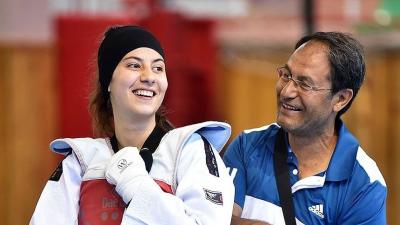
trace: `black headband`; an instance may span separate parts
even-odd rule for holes
[[[107,91],[110,82],[112,78],[113,73],[116,67],[121,60],[126,54],[135,49],[142,47],[147,47],[152,49],[156,51],[164,58],[164,52],[159,42],[151,33],[144,29],[140,27],[136,26],[119,26],[109,28],[105,33],[104,38],[99,48],[98,53],[98,65],[99,79],[102,91]]]

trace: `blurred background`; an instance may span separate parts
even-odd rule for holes
[[[169,117],[176,126],[207,120],[219,120],[229,122],[233,128],[233,138],[244,129],[262,126],[274,121],[276,108],[275,92],[276,68],[286,62],[298,37],[316,31],[341,31],[353,34],[365,47],[367,63],[367,78],[350,111],[345,114],[344,119],[350,129],[359,139],[364,149],[377,163],[386,180],[389,192],[387,210],[389,224],[397,224],[400,219],[399,211],[400,171],[400,116],[400,1],[394,0],[155,0],[0,0],[0,221],[0,225],[22,225],[28,223],[41,192],[49,176],[62,158],[49,151],[48,146],[50,141],[59,137],[93,136],[90,120],[87,109],[88,94],[91,86],[91,77],[95,68],[96,51],[104,31],[109,25],[126,24],[138,24],[146,27],[158,36],[166,50],[168,79],[170,83],[165,102]]]

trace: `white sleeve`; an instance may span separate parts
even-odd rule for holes
[[[78,224],[79,197],[81,180],[81,168],[79,163],[74,154],[70,154],[63,160],[61,165],[55,172],[62,168],[62,172],[61,177],[51,180],[48,181],[39,199],[29,225],[71,225]]]
[[[156,225],[163,224],[168,225],[172,224],[177,225],[181,224],[184,225],[196,224],[207,225],[226,225],[230,224],[232,212],[234,195],[234,188],[232,179],[229,175],[225,166],[217,151],[213,149],[208,153],[204,146],[204,143],[199,134],[193,134],[186,145],[184,146],[180,156],[177,160],[177,177],[178,185],[175,195],[170,194],[163,192],[159,186],[154,182],[150,176],[141,183],[139,190],[135,195],[124,214],[122,225],[139,224],[149,224]],[[210,171],[206,161],[207,154],[212,154],[215,160],[218,176],[211,174],[216,171]]]

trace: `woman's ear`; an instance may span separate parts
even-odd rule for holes
[[[351,89],[344,89],[339,91],[335,94],[335,98],[336,100],[334,104],[333,109],[336,112],[338,112],[344,108],[350,101],[353,97],[353,90]]]
[[[111,93],[110,85],[109,85],[107,89],[109,93],[110,91]]]

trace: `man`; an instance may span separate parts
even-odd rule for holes
[[[339,224],[344,225],[367,224],[386,224],[386,202],[387,188],[384,180],[375,162],[367,156],[355,137],[349,132],[340,118],[350,107],[360,88],[365,74],[365,67],[362,46],[354,39],[348,35],[336,32],[319,32],[300,39],[295,46],[295,50],[285,65],[277,69],[279,78],[276,85],[277,101],[277,123],[260,128],[244,131],[229,146],[224,157],[225,164],[231,168],[236,190],[232,224],[285,224],[275,178],[273,155],[277,133],[281,127],[285,133],[287,158],[286,162],[288,166],[296,224]]]

